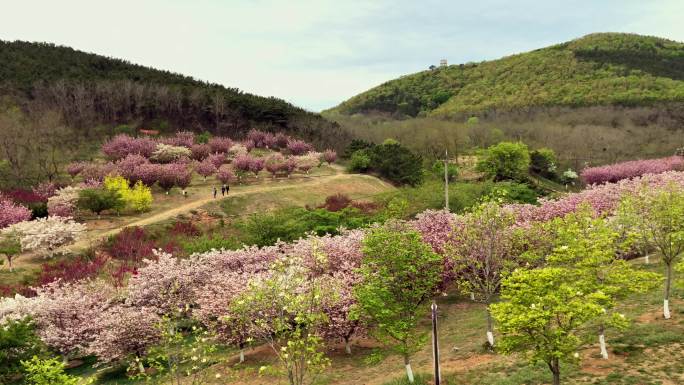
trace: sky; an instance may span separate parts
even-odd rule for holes
[[[261,95],[281,98],[312,111],[333,107],[348,98],[393,78],[423,70],[445,58],[451,64],[494,59],[570,40],[594,32],[633,32],[684,41],[684,0],[518,0],[420,1],[386,0],[368,1],[346,0],[329,1],[223,0],[43,0],[0,0],[0,40],[45,41],[175,72]]]

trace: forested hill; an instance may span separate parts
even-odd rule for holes
[[[121,60],[84,52],[67,47],[44,43],[0,41],[0,95],[4,109],[8,104],[22,107],[27,114],[55,109],[63,115],[64,123],[70,126],[83,128],[85,134],[91,134],[90,128],[101,124],[113,126],[123,124],[164,130],[189,129],[220,134],[238,135],[254,126],[274,130],[284,130],[314,141],[339,142],[344,135],[336,125],[325,120],[320,115],[308,112],[277,98],[256,96],[236,89],[199,81],[187,76],[137,65]]]
[[[454,65],[424,71],[392,80],[349,99],[330,111],[345,114],[377,112],[408,116],[429,116],[458,117],[483,114],[494,111],[510,111],[553,106],[571,106],[618,105],[631,106],[684,101],[684,44],[656,37],[617,33],[597,33],[564,43],[491,61]]]

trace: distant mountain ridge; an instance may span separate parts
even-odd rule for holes
[[[91,127],[102,124],[109,125],[132,124],[136,126],[156,128],[165,131],[189,129],[199,132],[204,131],[225,135],[240,135],[255,126],[269,130],[283,130],[306,139],[331,145],[346,138],[336,125],[315,114],[273,97],[262,97],[231,88],[196,80],[191,77],[139,65],[122,60],[84,52],[68,47],[45,43],[0,41],[0,105],[17,105],[27,112],[49,109],[60,111],[67,125],[84,128],[86,135]]]
[[[326,112],[349,115],[375,112],[400,116],[466,117],[470,115],[484,115],[498,111],[512,111],[548,107],[581,107],[603,105],[637,106],[684,101],[684,43],[656,37],[621,33],[596,33],[571,41],[490,61],[447,66],[404,76],[387,82],[353,97]]]

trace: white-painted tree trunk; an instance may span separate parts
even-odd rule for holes
[[[472,291],[470,294],[470,298],[473,302],[475,299],[475,295]]]
[[[345,341],[345,352],[348,354],[352,354],[351,347],[351,345],[349,341]]]
[[[407,363],[405,366],[409,383],[414,383],[414,378],[412,370],[410,363]]]
[[[650,262],[648,253],[645,257],[644,262],[645,264],[649,264]]]
[[[243,363],[245,360],[244,354],[244,350],[242,349],[240,350],[239,363]]]
[[[494,346],[494,342],[495,342],[493,333],[491,331],[487,331],[486,336],[487,334],[487,340],[491,346]]]
[[[600,347],[601,355],[603,359],[608,359],[608,354],[605,341],[605,336],[602,332],[599,336]]]
[[[670,300],[666,299],[664,301],[664,318],[666,319],[670,319],[671,317],[669,306],[669,301]]]

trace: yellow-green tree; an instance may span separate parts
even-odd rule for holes
[[[138,213],[148,211],[151,207],[153,199],[150,187],[146,186],[140,181],[139,181],[131,188],[128,180],[127,180],[121,176],[109,176],[105,178],[104,185],[105,189],[113,192],[117,192],[122,198],[125,203],[125,207],[133,210]]]

